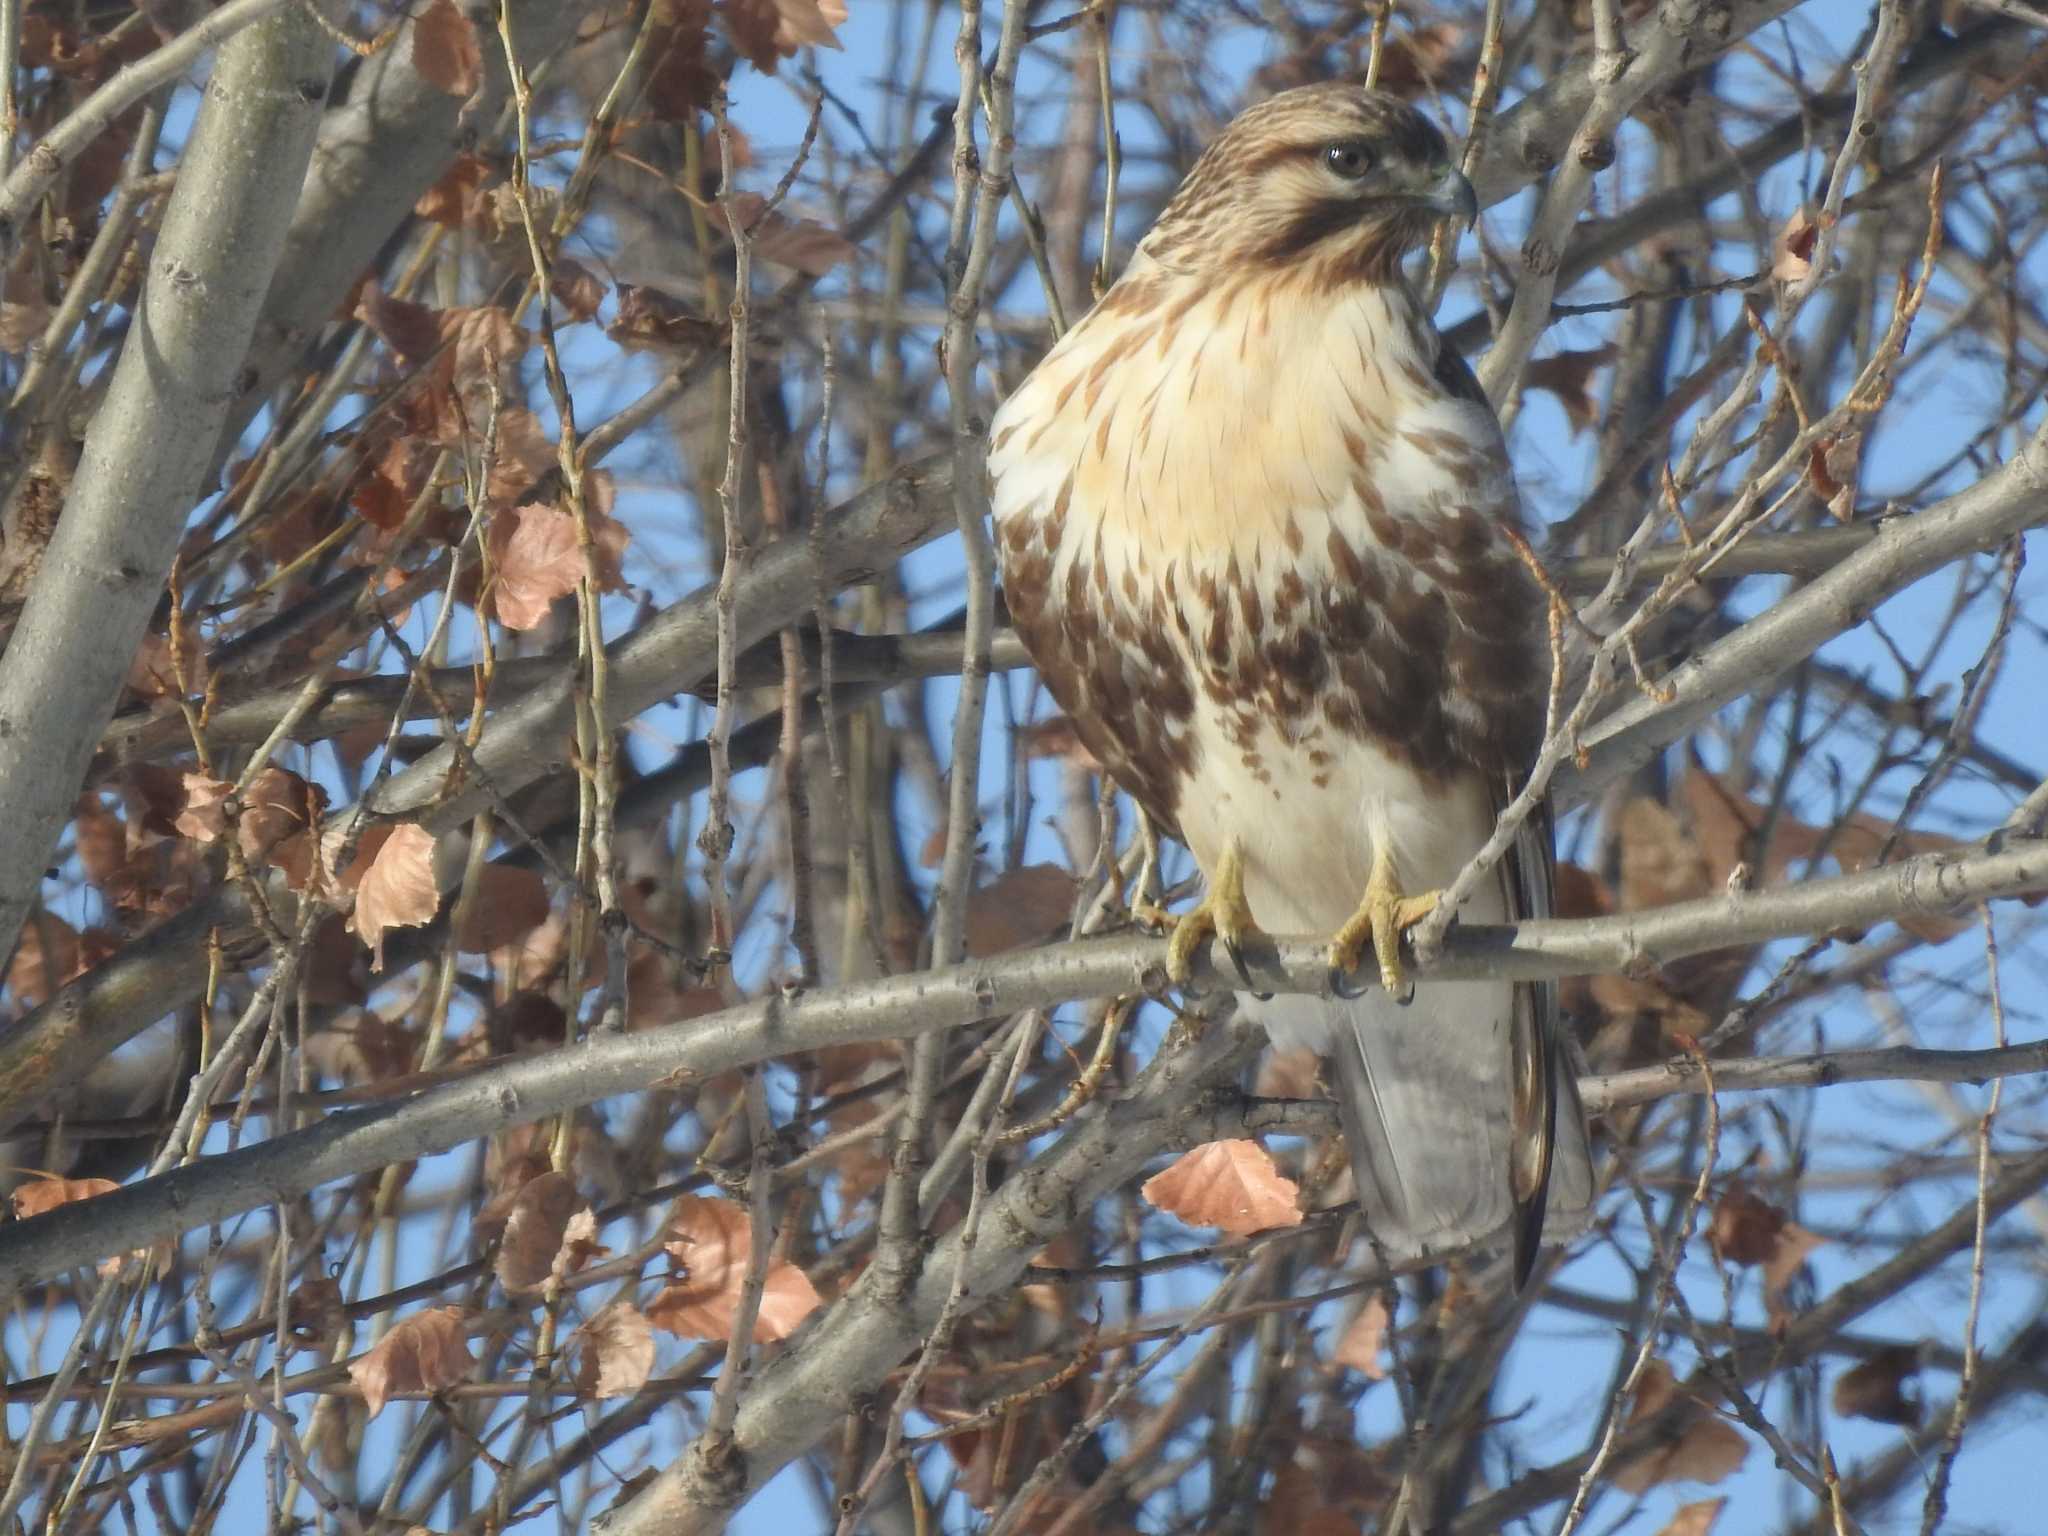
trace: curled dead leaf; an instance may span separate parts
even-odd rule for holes
[[[1726,1190],[1715,1207],[1709,1235],[1715,1254],[1725,1263],[1749,1266],[1766,1263],[1777,1251],[1781,1234],[1789,1219],[1783,1211],[1763,1200],[1741,1185],[1735,1185]]]
[[[1380,1357],[1386,1343],[1386,1335],[1390,1319],[1384,1299],[1379,1293],[1369,1296],[1357,1316],[1343,1334],[1332,1356],[1335,1363],[1348,1366],[1373,1380],[1385,1380],[1387,1371]]]
[[[1608,1481],[1625,1492],[1640,1494],[1655,1486],[1672,1481],[1696,1481],[1712,1485],[1724,1480],[1741,1466],[1749,1450],[1747,1439],[1731,1425],[1712,1413],[1703,1412],[1677,1431],[1673,1437],[1613,1466]],[[1677,1383],[1668,1362],[1652,1360],[1638,1383],[1627,1422],[1631,1426],[1656,1416],[1678,1395]]]
[[[439,890],[433,874],[434,836],[417,823],[405,823],[372,831],[383,834],[372,850],[372,834],[366,834],[359,846],[358,857],[343,881],[354,886],[357,900],[349,924],[371,951],[373,972],[383,969],[383,935],[392,927],[424,925],[432,920],[439,907]]]
[[[1826,1240],[1790,1220],[1786,1213],[1738,1185],[1730,1188],[1716,1205],[1709,1238],[1721,1262],[1762,1268],[1766,1304],[1775,1320],[1785,1291],[1812,1252]]]
[[[514,1295],[532,1294],[582,1267],[604,1251],[595,1241],[595,1220],[589,1204],[581,1198],[570,1175],[550,1170],[526,1182],[510,1203],[495,1269],[507,1292]]]
[[[1597,372],[1614,358],[1617,350],[1612,343],[1590,349],[1560,351],[1529,363],[1526,375],[1527,385],[1553,393],[1563,408],[1575,435],[1598,420],[1599,408],[1591,392],[1592,381]]]
[[[1803,207],[1793,214],[1779,232],[1773,247],[1772,277],[1784,282],[1798,282],[1810,275],[1812,257],[1821,225],[1812,212]]]
[[[118,949],[118,937],[96,926],[80,932],[54,913],[39,911],[31,913],[22,926],[16,949],[6,973],[6,984],[18,1001],[28,1007],[40,1006],[60,987],[98,965]]]
[[[1659,1531],[1658,1536],[1709,1536],[1722,1510],[1729,1501],[1725,1497],[1689,1503],[1681,1507],[1670,1521]]]
[[[508,628],[529,631],[543,624],[554,601],[575,591],[583,573],[583,560],[578,547],[575,520],[567,513],[548,505],[530,504],[499,514],[492,521],[489,543],[494,571],[486,608]]]
[[[519,943],[546,921],[552,908],[543,877],[535,870],[493,863],[479,871],[478,885],[457,936],[458,949],[467,953],[484,953]]]
[[[467,99],[479,89],[482,79],[482,53],[476,25],[452,0],[432,0],[415,18],[411,41],[413,65],[422,78],[453,97]]]
[[[60,1178],[34,1179],[17,1186],[10,1197],[16,1219],[25,1220],[65,1205],[91,1199],[119,1188],[117,1182],[103,1178]]]
[[[416,1392],[437,1392],[462,1380],[475,1363],[467,1346],[464,1314],[455,1307],[439,1307],[420,1312],[397,1323],[374,1348],[349,1363],[348,1375],[363,1395],[369,1418],[374,1418],[393,1395]]]
[[[964,924],[964,938],[967,956],[979,958],[1042,941],[1065,928],[1070,920],[1077,884],[1073,875],[1055,864],[1036,864],[1010,869],[970,893]]]
[[[577,1358],[576,1383],[585,1395],[598,1400],[629,1396],[639,1391],[650,1377],[656,1355],[651,1323],[645,1314],[628,1302],[614,1302],[584,1324],[576,1333]]]
[[[1269,1153],[1255,1141],[1240,1139],[1207,1143],[1188,1152],[1144,1184],[1141,1193],[1148,1202],[1192,1226],[1218,1228],[1235,1236],[1300,1224],[1299,1187],[1280,1174]]]
[[[187,772],[182,775],[185,801],[172,823],[179,833],[202,843],[209,843],[219,838],[225,830],[224,803],[232,793],[233,785],[201,773]]]
[[[751,1248],[751,1221],[746,1209],[730,1201],[684,1195],[677,1202],[669,1223],[676,1236],[665,1246],[684,1267],[684,1273],[669,1283],[645,1309],[656,1326],[686,1337],[723,1340],[730,1333],[749,1264]],[[752,1336],[757,1344],[787,1338],[822,1301],[803,1270],[786,1260],[770,1259]]]
[[[1923,1412],[1918,1377],[1921,1364],[1921,1349],[1916,1343],[1882,1347],[1868,1359],[1839,1375],[1832,1390],[1832,1405],[1838,1416],[1863,1418],[1880,1423],[1911,1427],[1919,1425]]]
[[[842,235],[812,220],[790,217],[767,205],[766,199],[755,193],[737,193],[731,198],[732,218],[751,241],[755,256],[791,268],[820,278],[854,254],[857,248]],[[706,204],[706,215],[716,227],[729,228],[723,202]]]

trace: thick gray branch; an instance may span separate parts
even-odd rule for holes
[[[306,170],[331,70],[335,45],[305,9],[295,6],[232,36],[209,83],[150,264],[145,292],[103,403],[89,429],[76,478],[0,670],[0,950],[9,949],[40,888],[42,876],[164,583],[179,536],[201,489]]]
[[[595,1039],[569,1050],[506,1061],[396,1103],[334,1114],[317,1126],[209,1159],[26,1222],[0,1227],[0,1298],[49,1276],[395,1162],[431,1155],[484,1135],[683,1076],[692,1079],[830,1046],[909,1038],[1065,1001],[1155,991],[1163,984],[1165,941],[1136,935],[1076,942],[794,997],[773,995],[685,1023]],[[1604,971],[1644,972],[1659,961],[1841,927],[1868,927],[1893,916],[1951,911],[1997,898],[2048,890],[2048,844],[2029,843],[2001,853],[1933,855],[1855,875],[1593,919],[1451,930],[1441,960],[1428,974],[1445,979],[1550,977]],[[1271,991],[1325,993],[1329,979],[1322,941],[1249,943],[1244,950],[1254,986]],[[1205,957],[1197,983],[1221,991],[1231,983]]]
[[[1607,785],[1632,772],[1732,699],[1760,690],[1834,638],[1860,625],[1881,602],[1952,561],[1996,547],[2016,534],[2048,522],[2048,423],[2044,423],[2010,461],[1968,488],[1922,512],[1881,525],[1873,541],[1685,664],[1664,681],[1673,694],[1669,703],[1639,697],[1615,712],[1588,734],[1589,761],[1583,769],[1567,763],[1552,791],[1560,810],[1589,801]]]

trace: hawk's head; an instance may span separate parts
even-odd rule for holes
[[[1243,111],[1205,151],[1140,247],[1158,263],[1174,270],[1221,274],[1256,267],[1308,268],[1332,284],[1391,281],[1402,257],[1425,239],[1434,220],[1451,214],[1469,221],[1477,214],[1474,190],[1457,168],[1441,133],[1415,109],[1392,95],[1349,84],[1320,84],[1289,90]]]

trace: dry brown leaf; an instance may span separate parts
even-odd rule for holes
[[[639,1391],[650,1377],[656,1355],[651,1324],[645,1314],[628,1302],[613,1302],[577,1330],[578,1362],[575,1378],[579,1389],[587,1396],[599,1400],[629,1396]]]
[[[1380,1357],[1385,1346],[1389,1315],[1383,1297],[1375,1292],[1369,1297],[1357,1316],[1341,1338],[1332,1357],[1335,1363],[1351,1367],[1372,1380],[1385,1380],[1387,1373]]]
[[[205,693],[208,674],[204,644],[195,624],[180,624],[175,647],[169,633],[147,633],[131,663],[125,682],[131,691],[147,699],[188,697]]]
[[[1793,214],[1779,232],[1773,248],[1772,277],[1785,282],[1797,282],[1811,274],[1811,261],[1820,227],[1819,223],[1810,211],[1802,207]]]
[[[460,228],[473,223],[477,216],[482,190],[497,174],[491,163],[474,154],[466,153],[457,157],[440,179],[416,200],[413,211],[419,216],[449,228]]]
[[[551,905],[544,881],[539,871],[493,863],[483,866],[467,914],[457,936],[458,948],[465,953],[484,953],[521,942],[549,918]]]
[[[858,250],[842,235],[812,220],[788,217],[778,209],[769,209],[766,199],[755,193],[737,193],[731,199],[733,219],[750,239],[755,256],[801,271],[813,277],[822,277]],[[706,205],[707,216],[718,228],[728,228],[725,205],[721,202]]]
[[[508,629],[530,631],[545,621],[554,601],[575,591],[584,571],[574,517],[545,504],[528,504],[493,518],[489,541],[494,569],[487,607]]]
[[[326,792],[295,773],[271,766],[257,775],[242,798],[242,808],[237,827],[239,847],[250,864],[267,863],[282,843],[317,826],[326,805]]]
[[[383,969],[383,934],[392,927],[421,926],[431,921],[439,908],[439,890],[433,874],[434,836],[417,823],[403,823],[390,828],[365,864],[361,852],[351,870],[357,900],[349,924],[371,951],[373,972]],[[366,833],[362,846],[369,846],[370,836]]]
[[[542,1291],[552,1279],[559,1279],[577,1270],[603,1250],[594,1243],[595,1221],[589,1204],[581,1198],[570,1175],[550,1170],[526,1182],[513,1197],[506,1219],[495,1271],[508,1293],[516,1296]]]
[[[1041,941],[1066,928],[1071,919],[1077,883],[1073,875],[1057,865],[1037,864],[1012,869],[974,890],[969,896],[964,924],[964,940],[967,956],[978,959]]]
[[[1748,1454],[1748,1440],[1730,1424],[1710,1413],[1701,1414],[1674,1438],[1615,1465],[1608,1477],[1611,1484],[1635,1495],[1666,1482],[1686,1480],[1712,1484],[1722,1481],[1740,1467]],[[1659,1414],[1677,1396],[1677,1382],[1667,1362],[1653,1359],[1638,1383],[1627,1422],[1631,1426]]]
[[[209,843],[219,838],[225,831],[224,803],[233,791],[233,784],[200,773],[188,772],[183,774],[184,802],[173,823],[179,833],[202,843]]]
[[[1526,381],[1529,386],[1545,390],[1557,396],[1575,435],[1598,420],[1599,408],[1590,389],[1595,374],[1615,357],[1617,349],[1610,343],[1591,349],[1561,351],[1536,360],[1527,366]]]
[[[30,1007],[40,1006],[60,987],[98,965],[118,949],[118,936],[104,929],[92,926],[81,933],[57,915],[44,911],[31,913],[22,924],[16,950],[6,974],[6,984],[20,1003]]]
[[[1767,1263],[1777,1251],[1781,1234],[1788,1221],[1786,1214],[1740,1185],[1733,1185],[1724,1193],[1715,1207],[1709,1234],[1713,1249],[1722,1262],[1746,1266]]]
[[[1813,1251],[1827,1240],[1789,1220],[1786,1213],[1738,1185],[1730,1188],[1716,1205],[1709,1236],[1715,1253],[1725,1263],[1761,1267],[1767,1306],[1774,1320],[1780,1317],[1779,1305],[1787,1287]]]
[[[358,299],[355,313],[390,349],[403,362],[410,365],[424,364],[434,357],[444,340],[444,312],[388,294],[376,282],[366,284]]]
[[[838,49],[843,48],[833,29],[847,21],[849,12],[844,0],[774,0],[779,22],[776,37],[777,44],[792,54],[801,46],[814,46]]]
[[[586,322],[594,319],[608,290],[608,284],[581,264],[568,257],[557,257],[553,263],[550,275],[550,292],[574,322]]]
[[[103,1178],[57,1178],[35,1179],[18,1186],[11,1197],[16,1219],[23,1219],[42,1214],[62,1206],[96,1198],[122,1187],[113,1181]],[[95,1267],[101,1277],[114,1276],[128,1260],[148,1262],[152,1249],[144,1248],[108,1256]],[[154,1250],[168,1263],[169,1243],[159,1243]]]
[[[748,1267],[752,1226],[746,1209],[729,1201],[685,1195],[678,1200],[669,1224],[677,1236],[665,1245],[685,1271],[662,1290],[645,1309],[655,1325],[685,1337],[721,1340],[729,1335]],[[752,1339],[758,1344],[786,1339],[801,1321],[820,1305],[820,1297],[802,1270],[785,1260],[770,1260]]]
[[[1832,1391],[1832,1406],[1839,1416],[1864,1418],[1880,1423],[1913,1427],[1921,1422],[1923,1407],[1918,1387],[1921,1353],[1919,1345],[1888,1345],[1837,1378]]]
[[[302,1048],[308,1064],[323,1077],[351,1085],[360,1085],[382,1081],[411,1072],[418,1057],[419,1040],[413,1031],[374,1012],[356,1011],[346,1014],[334,1024],[308,1033]]]
[[[1710,1536],[1713,1527],[1727,1501],[1725,1497],[1689,1503],[1681,1507],[1674,1516],[1656,1536]]]
[[[413,66],[423,79],[451,96],[466,99],[477,92],[482,80],[482,53],[477,27],[452,0],[432,0],[416,17],[412,35]]]
[[[1809,452],[1809,472],[1816,493],[1839,522],[1853,521],[1863,436],[1861,430],[1852,430],[1815,443]]]
[[[79,797],[74,809],[73,832],[74,848],[89,880],[97,885],[123,872],[129,861],[126,825],[103,803],[97,790],[88,790]]]
[[[1235,1236],[1300,1224],[1299,1187],[1280,1174],[1270,1155],[1255,1141],[1239,1139],[1213,1142],[1195,1148],[1146,1182],[1141,1191],[1146,1201],[1192,1226],[1215,1227]]]
[[[10,1197],[16,1219],[25,1220],[65,1205],[91,1199],[119,1188],[117,1182],[103,1178],[40,1178],[18,1185]]]
[[[464,1314],[455,1307],[440,1307],[421,1312],[398,1322],[374,1348],[349,1363],[348,1373],[364,1398],[368,1416],[374,1418],[393,1395],[414,1392],[438,1392],[464,1378],[475,1363],[466,1343]]]
[[[1814,1250],[1828,1240],[1789,1220],[1780,1231],[1775,1249],[1763,1265],[1764,1294],[1768,1311],[1774,1323],[1782,1323],[1785,1315],[1782,1303],[1786,1291]]]

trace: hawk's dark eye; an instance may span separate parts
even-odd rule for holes
[[[1358,180],[1370,172],[1374,164],[1374,157],[1370,146],[1359,140],[1343,140],[1327,146],[1323,152],[1324,164],[1336,175],[1347,180]]]

